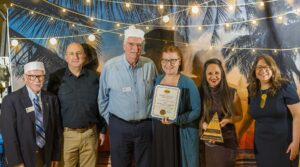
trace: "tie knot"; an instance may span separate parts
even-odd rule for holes
[[[39,96],[37,95],[36,94],[33,100],[37,102],[39,102]]]

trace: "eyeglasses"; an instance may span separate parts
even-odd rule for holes
[[[169,63],[173,65],[179,60],[181,59],[179,59],[161,59],[161,62],[164,64],[168,64],[166,63],[171,62]]]
[[[45,75],[26,75],[30,81],[35,81],[37,79],[40,81],[44,81],[45,79]]]
[[[139,43],[127,42],[128,46],[130,47],[134,47],[135,46],[139,48],[141,48],[143,45],[143,43]]]
[[[75,56],[73,55],[79,56],[83,55],[83,52],[79,51],[80,52],[70,52],[66,53],[66,55]]]
[[[257,65],[256,70],[260,71],[265,70],[270,70],[270,66],[258,66]]]

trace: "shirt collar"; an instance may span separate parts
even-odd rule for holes
[[[66,73],[65,74],[70,77],[71,76],[76,76],[68,69],[70,68],[66,68]],[[82,68],[81,72],[80,73],[79,77],[86,74],[87,72],[85,68]]]
[[[30,100],[31,99],[32,102],[33,100],[36,96],[37,95],[39,98],[40,100],[41,94],[41,90],[39,93],[35,94],[28,86],[25,87],[27,88],[29,95]]]

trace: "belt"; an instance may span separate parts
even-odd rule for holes
[[[75,131],[79,133],[83,133],[88,130],[96,127],[96,125],[93,125],[89,126],[85,128],[74,128],[64,127],[64,131]]]
[[[138,124],[145,121],[149,121],[152,119],[149,118],[137,120],[130,120],[128,121],[121,118],[113,114],[110,114],[111,116],[121,121],[128,123],[134,124]]]

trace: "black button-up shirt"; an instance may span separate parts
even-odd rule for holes
[[[98,109],[98,101],[97,103],[99,84],[99,78],[95,72],[87,69],[83,69],[78,77],[72,74],[68,68],[57,71],[50,75],[48,86],[48,91],[52,92],[58,96],[60,103],[61,113],[63,125],[64,127],[75,128],[85,128],[95,124],[101,129],[101,132],[105,131],[103,127],[105,123],[103,118],[100,115]]]

